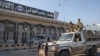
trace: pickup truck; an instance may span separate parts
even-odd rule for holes
[[[71,56],[77,54],[83,54],[83,53],[88,55],[91,56],[96,56],[97,54],[97,49],[99,45],[100,47],[100,36],[98,36],[98,37],[93,35],[93,36],[88,35],[83,33],[84,32],[71,32],[69,33],[62,33],[58,40],[56,41],[43,43],[42,46],[41,50],[39,51],[39,55],[44,56]]]

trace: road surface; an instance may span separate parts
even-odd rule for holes
[[[98,48],[97,51],[97,53],[98,51],[97,56],[100,56],[100,48]],[[77,55],[73,55],[76,56],[87,56],[84,54],[79,54]]]
[[[27,49],[23,50],[19,50],[7,51],[0,51],[0,56],[38,56],[38,51],[35,49]],[[84,54],[79,54],[77,55],[73,55],[76,56],[87,56]],[[98,48],[98,55],[96,56],[100,56],[100,48]]]
[[[6,51],[0,51],[0,56],[38,56],[38,51],[34,49],[24,49],[26,50],[22,49],[24,50],[18,50]]]

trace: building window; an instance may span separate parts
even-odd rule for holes
[[[64,33],[64,28],[60,28],[61,33]]]
[[[34,33],[35,38],[38,32],[38,26],[35,26],[33,30],[34,32]]]
[[[51,29],[51,34],[55,34],[55,28],[53,26]]]
[[[7,35],[8,35],[8,42],[10,43],[14,43],[14,32],[9,31]]]
[[[49,34],[50,32],[50,27],[47,27],[46,29],[46,33]]]
[[[41,34],[44,34],[45,32],[45,30],[43,26],[42,25],[40,32],[41,30]]]
[[[4,37],[5,25],[4,23],[0,23],[0,41],[1,45],[4,40]]]
[[[25,27],[21,24],[19,24],[18,27],[18,43],[21,43],[22,41],[23,36],[24,38],[24,31],[23,27]]]
[[[30,37],[31,39],[30,34],[30,26],[26,26],[24,29],[25,33],[26,42],[29,42]]]
[[[11,22],[7,21],[6,24],[6,34],[5,35],[7,39],[7,43],[11,43],[14,44],[14,36],[15,28],[15,24]]]

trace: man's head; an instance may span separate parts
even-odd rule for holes
[[[70,21],[70,24],[72,24],[72,21]]]
[[[76,40],[76,42],[80,41],[79,37],[77,37]]]
[[[78,22],[80,22],[80,18],[79,17]]]

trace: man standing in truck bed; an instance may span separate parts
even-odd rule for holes
[[[77,29],[78,31],[82,31],[83,27],[83,24],[80,20],[79,18],[77,24]]]

